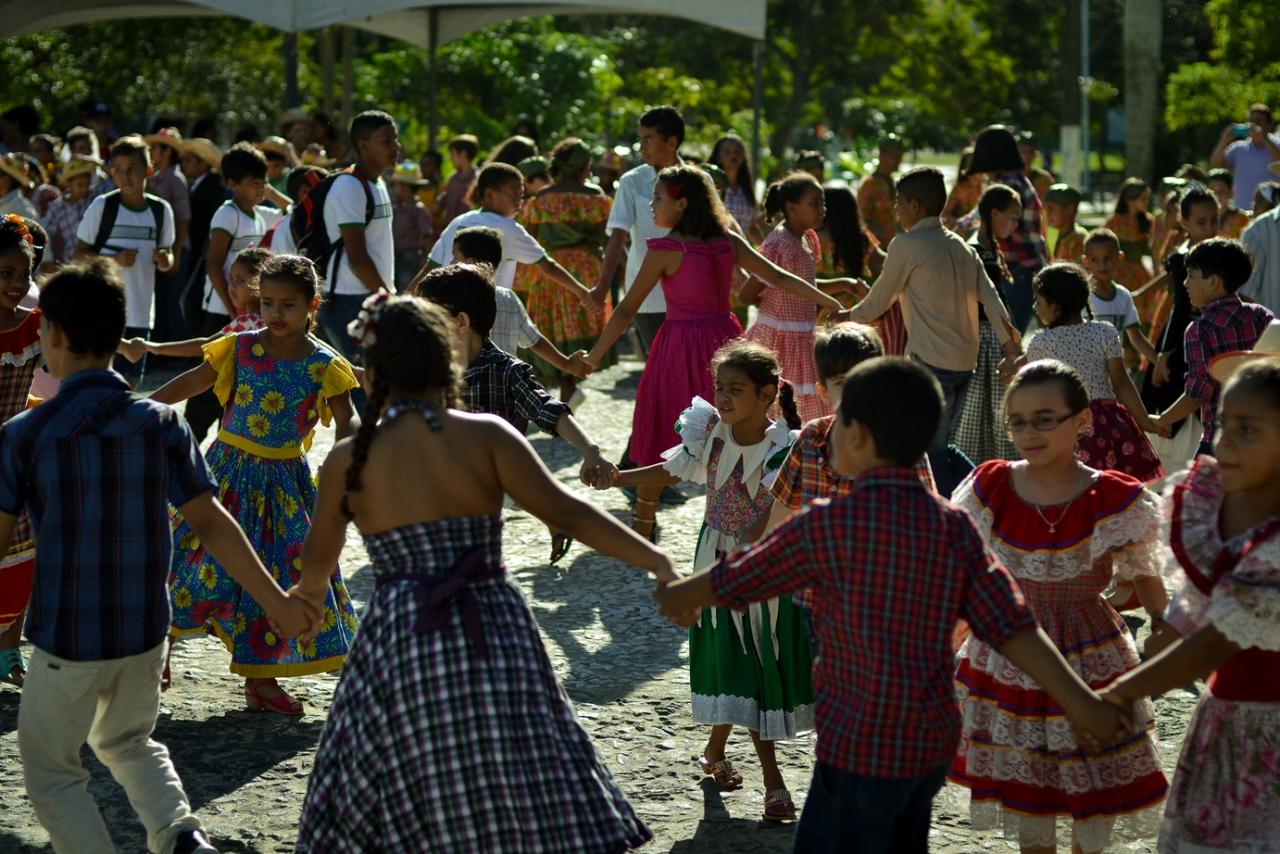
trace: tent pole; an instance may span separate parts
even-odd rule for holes
[[[762,71],[764,47],[764,41],[760,40],[753,43],[753,105],[752,128],[752,156],[751,167],[757,177],[763,177],[762,168],[760,164],[761,148],[762,87]]]
[[[429,147],[434,150],[437,146],[439,130],[437,100],[438,30],[438,9],[433,7],[428,10],[429,22],[428,54],[429,78],[428,105]]]

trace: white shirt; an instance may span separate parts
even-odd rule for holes
[[[269,249],[273,254],[296,254],[297,249],[292,236],[291,225],[291,212],[283,216],[275,229]]]
[[[210,236],[219,231],[229,235],[231,239],[223,265],[224,276],[230,282],[230,270],[237,254],[242,250],[259,244],[264,234],[283,214],[279,209],[261,205],[255,207],[252,215],[245,212],[232,200],[223,203],[212,217],[210,225]],[[217,295],[210,277],[206,275],[202,308],[210,314],[227,315],[226,306]]]
[[[1094,320],[1109,323],[1122,333],[1131,327],[1140,325],[1140,319],[1130,291],[1122,285],[1113,283],[1114,293],[1112,299],[1104,300],[1091,290],[1089,298],[1089,306]]]
[[[535,264],[547,255],[542,246],[515,220],[492,211],[481,209],[466,212],[453,219],[433,246],[429,256],[431,261],[442,266],[453,263],[453,238],[460,229],[474,227],[486,227],[498,230],[502,237],[502,259],[495,273],[495,286],[511,290],[513,286],[518,264]]]
[[[366,226],[366,194],[358,182],[366,180],[354,174],[346,174],[334,181],[325,200],[323,218],[329,240],[335,244],[340,240],[342,225],[364,227],[367,251],[384,285],[390,289],[394,287],[394,246],[392,228],[392,206],[386,184],[380,176],[376,182],[365,182],[371,191],[373,202],[373,216]],[[371,292],[357,277],[351,268],[348,254],[344,250],[337,270],[331,259],[327,273],[327,286],[339,295],[367,295]]]
[[[1280,315],[1280,206],[1260,216],[1243,231],[1241,240],[1253,256],[1253,273],[1240,292]]]
[[[624,289],[629,289],[639,271],[647,253],[647,239],[666,236],[670,230],[655,226],[650,206],[657,180],[658,171],[648,164],[643,164],[625,173],[617,183],[614,200],[606,231],[627,230],[630,235],[630,246],[627,257],[623,283]],[[639,308],[639,313],[665,313],[665,301],[660,283],[652,289]]]
[[[137,254],[133,266],[119,268],[126,290],[126,326],[143,330],[151,328],[156,269],[154,263],[156,249],[172,249],[175,237],[174,215],[168,203],[150,195],[163,206],[162,228],[157,238],[155,217],[147,204],[139,211],[121,203],[106,246],[100,251],[103,256],[113,256],[124,250],[136,250]],[[85,212],[76,233],[78,243],[88,246],[94,245],[101,223],[106,196],[99,196],[92,201]]]

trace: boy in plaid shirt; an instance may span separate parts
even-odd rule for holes
[[[943,783],[958,746],[960,722],[953,684],[952,630],[960,617],[1062,705],[1073,728],[1108,744],[1124,723],[1118,708],[1100,699],[1071,669],[1037,624],[1014,579],[987,549],[968,514],[923,486],[915,469],[942,416],[942,389],[926,368],[901,358],[874,358],[849,372],[829,441],[834,471],[854,480],[846,498],[816,500],[758,544],[725,557],[716,566],[654,591],[661,611],[682,625],[693,621],[699,608],[714,605],[736,608],[814,587],[813,627],[822,655],[814,662],[818,761],[796,838],[796,852],[927,852],[932,798]]]
[[[1192,306],[1202,313],[1185,331],[1184,354],[1187,367],[1185,392],[1155,420],[1157,425],[1168,429],[1198,409],[1203,427],[1203,436],[1197,455],[1210,455],[1217,427],[1217,411],[1221,386],[1209,373],[1212,360],[1223,353],[1251,350],[1274,317],[1273,313],[1263,305],[1243,302],[1236,292],[1251,278],[1253,265],[1249,253],[1240,241],[1214,237],[1195,246],[1187,256],[1185,264],[1187,271],[1186,286]]]
[[[568,405],[553,398],[537,381],[532,367],[497,347],[489,337],[497,313],[495,287],[488,268],[469,264],[453,264],[432,269],[421,278],[417,286],[418,295],[444,308],[455,320],[453,330],[455,351],[463,365],[463,399],[469,411],[498,415],[524,434],[530,420],[547,433],[563,437],[582,454],[583,460],[579,475],[584,483],[612,482],[616,471],[574,418]],[[565,556],[573,540],[562,532],[552,531],[551,564]]]

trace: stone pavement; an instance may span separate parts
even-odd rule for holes
[[[729,751],[747,783],[739,792],[721,793],[701,779],[693,760],[701,751],[707,732],[688,717],[687,634],[658,619],[652,606],[648,576],[576,545],[557,567],[546,565],[551,541],[544,525],[526,513],[511,512],[506,529],[506,561],[537,615],[554,666],[603,758],[657,838],[644,850],[684,852],[789,852],[792,828],[761,822],[762,784],[747,733],[735,732]],[[180,643],[174,655],[174,687],[164,695],[156,736],[168,746],[193,804],[220,848],[230,852],[282,852],[291,850],[308,772],[336,679],[320,676],[288,680],[288,688],[307,705],[308,715],[296,721],[244,711],[241,680],[227,673],[227,655],[219,642],[205,638]],[[16,739],[18,692],[4,685],[0,697],[0,853],[50,850],[23,791]],[[587,399],[577,414],[589,433],[613,459],[621,454],[628,434],[639,363],[626,361],[587,380]],[[970,832],[962,792],[948,792],[938,799],[931,849],[947,854],[1003,849],[1007,845],[993,835]],[[145,836],[120,789],[86,749],[83,754],[93,776],[89,786],[121,851],[145,851]],[[660,544],[680,566],[689,564],[704,504],[690,488],[690,502],[660,511]],[[1194,698],[1180,690],[1158,702],[1165,766],[1171,771]],[[802,805],[812,767],[813,735],[779,745],[779,760],[797,805]],[[354,527],[349,532],[342,565],[358,608],[372,592],[371,571]],[[531,443],[560,480],[576,489],[577,453],[561,440],[536,435]],[[595,493],[599,505],[626,522],[628,509],[621,492]],[[320,433],[309,457],[316,466],[332,444],[332,431]],[[1113,850],[1153,851],[1154,843]]]

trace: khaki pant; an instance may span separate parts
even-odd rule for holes
[[[48,831],[55,851],[91,854],[116,851],[87,785],[90,776],[78,756],[85,741],[124,789],[147,834],[149,851],[164,854],[172,850],[178,833],[199,827],[165,747],[151,738],[159,707],[159,682],[165,654],[164,643],[144,653],[126,658],[84,662],[64,660],[36,648],[23,689],[18,722],[18,739],[27,791],[41,825]]]

